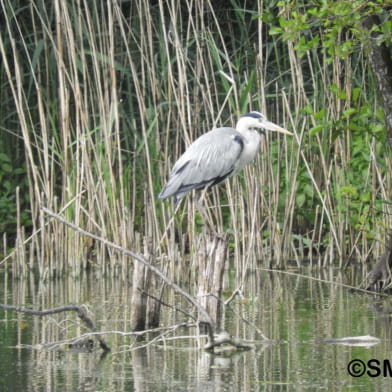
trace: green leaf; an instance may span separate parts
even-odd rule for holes
[[[339,99],[347,99],[347,95],[345,91],[340,89],[339,88],[336,84],[334,84],[329,86],[330,91],[334,93]]]
[[[352,100],[355,102],[357,102],[359,97],[360,97],[360,95],[362,91],[362,89],[358,87],[357,87],[353,89],[352,96]]]
[[[3,163],[1,166],[1,170],[6,173],[11,173],[13,169],[12,166],[7,163]]]
[[[357,112],[357,110],[353,108],[350,108],[346,109],[343,113],[343,118],[348,118]]]
[[[274,35],[279,35],[283,33],[283,29],[280,27],[274,26],[269,29],[269,35],[273,36]]]
[[[4,153],[0,153],[0,162],[7,162],[7,163],[11,162],[11,161],[10,157],[6,154]]]
[[[303,193],[297,193],[296,198],[296,203],[299,208],[303,207],[305,203],[306,199],[306,195]]]
[[[311,136],[313,136],[317,134],[323,130],[324,129],[324,125],[320,124],[322,125],[318,125],[310,129],[309,134]]]

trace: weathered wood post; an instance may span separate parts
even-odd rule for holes
[[[134,262],[134,266],[132,280],[131,312],[130,318],[131,328],[132,330],[139,331],[144,329],[146,322],[146,303],[147,299],[144,292],[145,274],[146,273],[144,265],[138,262]]]
[[[381,291],[385,289],[390,285],[391,281],[392,259],[392,234],[390,234],[386,244],[384,253],[381,256],[379,260],[373,267],[371,271],[366,278],[367,282],[366,290]]]
[[[159,321],[160,303],[153,298],[160,297],[159,288],[159,284],[153,273],[143,264],[135,260],[132,281],[131,310],[130,321],[132,330],[138,331],[159,326]],[[152,247],[152,242],[150,237],[144,237],[144,258],[151,264],[153,258],[151,253]]]
[[[227,253],[228,242],[226,233],[204,233],[202,236],[199,251],[199,262],[198,299],[200,304],[204,307],[211,318],[218,327],[221,320],[222,310],[222,303],[221,299],[223,278]]]

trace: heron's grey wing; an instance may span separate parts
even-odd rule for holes
[[[180,197],[188,191],[192,189],[198,189],[217,184],[222,181],[233,173],[235,169],[237,161],[244,147],[244,143],[241,135],[234,128],[218,128],[207,133],[196,139],[174,165],[168,183],[159,196],[162,200],[163,199],[176,195]]]

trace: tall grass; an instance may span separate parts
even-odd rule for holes
[[[26,7],[13,0],[1,0],[5,23],[1,28],[1,80],[7,116],[2,117],[1,132],[24,151],[27,171],[29,197],[20,208],[31,210],[30,240],[20,223],[17,232],[16,268],[23,272],[28,267],[50,276],[70,271],[76,275],[90,266],[108,272],[127,271],[128,261],[43,216],[39,204],[64,214],[66,218],[125,247],[138,251],[141,236],[151,237],[158,258],[164,256],[173,261],[187,254],[191,254],[191,265],[197,261],[197,237],[203,226],[190,197],[175,214],[170,202],[161,203],[156,197],[176,159],[191,141],[213,127],[235,124],[239,115],[251,110],[261,110],[272,120],[296,132],[293,139],[269,134],[256,161],[236,177],[210,192],[207,204],[218,230],[231,232],[231,251],[238,276],[244,276],[247,267],[259,260],[265,265],[284,267],[292,259],[300,266],[306,258],[316,265],[342,264],[347,257],[364,261],[371,255],[377,256],[387,228],[390,211],[385,177],[391,168],[390,159],[383,156],[382,136],[364,130],[380,122],[380,117],[371,118],[379,109],[366,61],[360,52],[353,60],[329,59],[320,49],[309,50],[306,57],[299,57],[292,41],[284,42],[268,33],[268,27],[259,16],[263,14],[263,3],[259,2],[258,9],[247,10],[233,0],[226,10],[216,9],[211,1],[157,2],[153,5],[141,0],[129,2],[70,2],[34,0]]]

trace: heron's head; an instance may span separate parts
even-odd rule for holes
[[[285,129],[267,120],[266,116],[261,113],[256,111],[251,112],[246,114],[240,118],[237,124],[237,129],[240,128],[244,129],[245,128],[249,129],[254,128],[262,128],[267,130],[274,131],[289,135],[292,135],[292,133]]]

